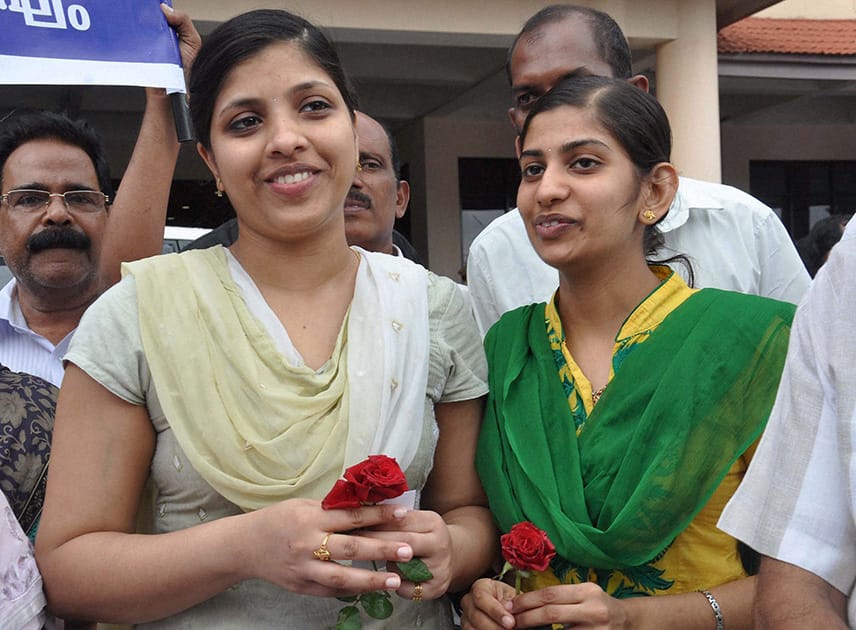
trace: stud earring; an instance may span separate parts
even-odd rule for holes
[[[356,170],[361,173],[363,170],[362,164],[358,162],[356,166]]]
[[[648,221],[652,221],[656,218],[656,214],[651,210],[645,210],[647,211],[643,212],[643,217]]]
[[[216,187],[215,194],[218,198],[222,198],[224,193],[222,187],[222,182],[219,176],[216,180]]]

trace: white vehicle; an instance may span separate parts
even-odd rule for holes
[[[164,230],[164,235],[162,253],[170,253],[180,251],[191,242],[210,232],[210,228],[189,227],[179,226],[166,226]]]

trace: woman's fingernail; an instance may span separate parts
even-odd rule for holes
[[[514,618],[510,616],[503,616],[502,621],[503,626],[507,628],[512,628],[514,624]]]
[[[397,507],[393,512],[393,516],[397,519],[401,519],[405,517],[407,513],[407,512],[406,508],[402,507]]]
[[[400,587],[401,583],[400,577],[396,575],[388,577],[385,583],[385,587],[388,589],[396,589]]]
[[[506,601],[504,604],[506,609],[509,611],[512,611],[513,609],[513,602],[511,601]]]
[[[403,546],[397,549],[397,556],[401,559],[406,560],[412,558],[412,549],[408,546]]]
[[[169,5],[165,3],[161,3],[161,6],[165,8],[165,10],[166,10],[171,13],[174,12],[174,8]]]

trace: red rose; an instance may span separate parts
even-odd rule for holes
[[[322,509],[350,508],[359,507],[361,504],[354,491],[354,486],[348,482],[343,480],[338,480],[330,491],[322,501]]]
[[[355,494],[361,503],[375,504],[381,501],[399,496],[408,490],[406,477],[395,459],[384,455],[372,455],[365,460],[347,469],[344,474],[345,480],[353,485]]]
[[[548,567],[551,559],[557,554],[554,546],[545,532],[528,521],[514,525],[509,532],[501,537],[502,554],[506,562],[516,569],[521,570],[528,570],[545,571]]]

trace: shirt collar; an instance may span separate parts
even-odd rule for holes
[[[670,232],[680,227],[685,224],[689,217],[689,208],[682,195],[679,187],[675,194],[675,196],[665,217],[656,225],[662,233]]]
[[[26,322],[17,299],[16,281],[13,277],[9,282],[0,289],[0,320],[6,321],[16,328],[20,328],[27,329]]]

